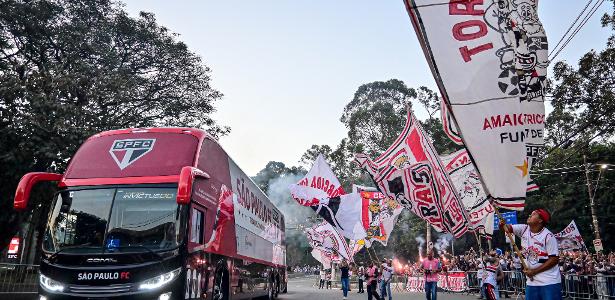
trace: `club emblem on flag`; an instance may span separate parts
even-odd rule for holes
[[[121,170],[125,169],[127,167],[150,152],[153,149],[156,139],[126,139],[124,140],[115,140],[110,148],[109,152],[116,163]]]

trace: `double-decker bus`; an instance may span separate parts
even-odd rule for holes
[[[276,298],[278,293],[286,291],[287,278],[285,264],[284,217],[266,196],[236,164],[213,138],[203,131],[189,128],[149,128],[114,130],[97,134],[87,139],[71,160],[64,174],[46,173],[28,173],[21,179],[15,195],[14,209],[27,211],[29,197],[33,186],[44,181],[58,182],[58,188],[50,208],[42,243],[39,286],[39,300],[70,299],[212,299],[219,300],[261,297]]]

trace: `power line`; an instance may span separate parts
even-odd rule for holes
[[[580,18],[585,12],[589,6],[593,1],[594,0],[589,0],[588,2],[583,9],[576,18],[573,23],[572,23],[553,49],[554,49],[549,56],[553,53],[554,50],[558,48],[558,47],[574,26]]]
[[[602,4],[603,4],[605,0],[601,0],[598,2],[596,2],[592,8],[589,13],[577,27],[566,41],[560,48],[549,60],[551,61],[555,59],[561,52],[570,42],[582,28],[591,18]]]

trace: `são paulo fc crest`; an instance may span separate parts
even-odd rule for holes
[[[139,159],[144,156],[153,149],[156,139],[127,139],[123,140],[115,140],[110,148],[109,152],[116,163],[121,170],[125,169],[127,167]]]

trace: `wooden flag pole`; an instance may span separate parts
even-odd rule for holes
[[[508,232],[508,230],[504,229],[504,231],[506,235],[510,241],[513,248],[519,258],[521,263],[524,270],[528,270],[530,268],[528,268],[526,263],[521,252],[517,246],[515,242],[514,237],[511,232]],[[499,220],[504,220],[498,209],[496,205],[492,202],[492,205],[497,216]],[[532,280],[531,276],[530,278],[529,276],[530,280]]]

